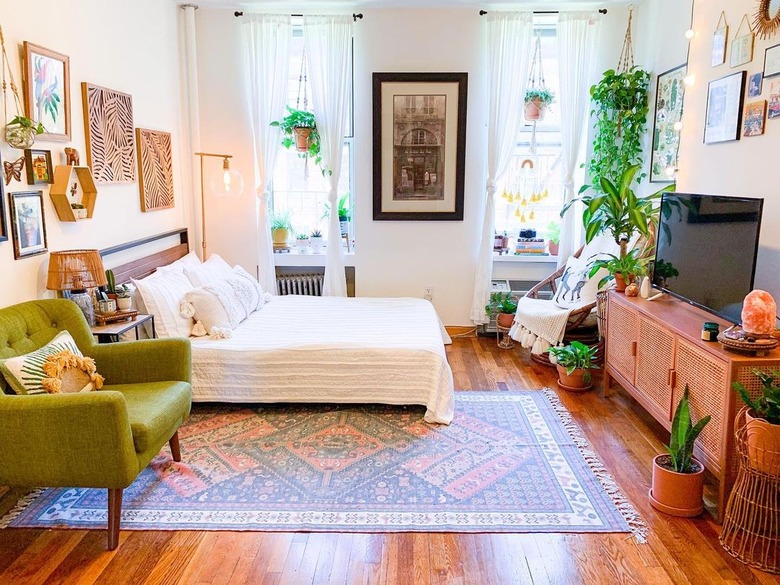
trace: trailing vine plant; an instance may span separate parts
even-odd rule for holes
[[[591,113],[596,118],[592,157],[586,166],[594,185],[597,189],[603,177],[614,183],[619,183],[621,175],[628,167],[642,163],[642,138],[647,129],[649,72],[636,67],[632,67],[619,73],[612,69],[605,72],[600,82],[590,88],[590,93],[594,106]],[[636,175],[637,182],[641,182],[647,173],[641,172]]]

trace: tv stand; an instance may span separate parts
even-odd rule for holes
[[[768,371],[780,367],[780,350],[774,350],[763,358],[726,351],[719,343],[701,341],[702,324],[706,321],[718,322],[723,330],[731,324],[711,314],[668,295],[653,301],[610,291],[607,298],[605,377],[605,393],[609,391],[612,380],[616,381],[666,429],[670,430],[674,412],[687,384],[694,422],[708,414],[713,418],[696,441],[694,454],[717,479],[719,488],[715,518],[721,522],[728,495],[736,475],[737,467],[734,444],[734,419],[742,404],[730,385],[735,381],[742,382],[753,396],[760,395],[760,382],[752,372],[753,367]]]

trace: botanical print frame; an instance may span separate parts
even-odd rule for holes
[[[44,125],[45,132],[35,139],[44,141],[69,141],[71,137],[71,116],[69,57],[65,55],[25,41],[23,45],[24,95],[25,106],[28,117]]]
[[[674,177],[667,174],[666,169],[678,167],[678,158],[680,139],[680,131],[674,126],[681,122],[685,87],[683,80],[687,70],[687,64],[683,64],[658,75],[657,82],[650,176],[650,183],[667,183],[674,182]]]
[[[15,260],[45,253],[48,251],[45,218],[42,191],[9,193],[9,203]]]
[[[25,149],[24,153],[27,182],[30,185],[43,184],[52,184],[54,181],[52,159],[50,150],[34,149]]]
[[[767,78],[780,75],[780,44],[770,47],[765,50],[764,69],[763,74],[764,78]]]
[[[753,56],[755,36],[746,15],[744,15],[739,27],[735,33],[735,37],[731,42],[730,47],[729,62],[730,68],[735,68],[750,62],[753,60]],[[743,35],[739,35],[743,24],[747,24],[748,33]]]
[[[463,220],[467,97],[468,73],[373,73],[373,175],[373,220]]]
[[[174,207],[174,197],[172,163],[172,146],[170,133],[166,132],[136,128],[136,139],[139,174],[139,182],[142,212],[144,212]]]
[[[708,86],[707,105],[705,123],[704,143],[709,144],[739,140],[740,134],[742,111],[742,106],[744,99],[746,77],[747,73],[743,70],[709,82]]]
[[[0,242],[8,241],[8,235],[4,201],[5,199],[4,182],[1,178],[0,181]],[[2,153],[0,153],[0,167],[2,167]]]
[[[759,136],[764,134],[767,105],[767,100],[759,100],[747,103],[744,106],[743,121],[742,136],[746,137]]]
[[[132,183],[136,181],[135,166],[135,139],[133,118],[132,95],[84,82],[82,86],[83,107],[88,165],[92,170],[95,182],[99,184],[114,183]]]

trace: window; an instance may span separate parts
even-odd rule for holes
[[[294,148],[286,149],[280,145],[273,178],[272,191],[272,208],[278,211],[290,210],[293,228],[296,234],[310,234],[314,229],[319,230],[329,242],[327,213],[328,187],[326,179],[322,176],[321,169],[311,160],[300,158]],[[288,86],[288,105],[294,108],[311,110],[311,88],[307,78],[306,71],[302,66],[304,56],[303,19],[299,17],[293,17],[293,34],[290,56]],[[345,138],[338,188],[339,197],[349,193],[351,207],[353,155],[352,122],[352,98],[351,93],[347,116],[347,134]],[[351,221],[349,228],[351,239],[354,235]],[[348,85],[352,87],[351,70]]]
[[[559,214],[563,204],[563,187],[559,101],[560,97],[558,63],[557,16],[549,15],[535,15],[534,20],[535,34],[540,35],[542,62],[545,86],[555,94],[556,101],[548,107],[544,119],[534,124],[526,121],[517,139],[515,151],[510,164],[510,168],[499,187],[496,199],[496,233],[502,234],[506,232],[510,237],[510,254],[514,249],[514,243],[521,230],[536,229],[538,238],[548,238],[551,225],[560,225]]]

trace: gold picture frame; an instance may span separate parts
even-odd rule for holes
[[[38,141],[69,141],[71,137],[71,114],[69,57],[65,55],[26,41],[23,42],[23,80],[25,109],[28,117],[44,126],[45,132],[37,136]]]

